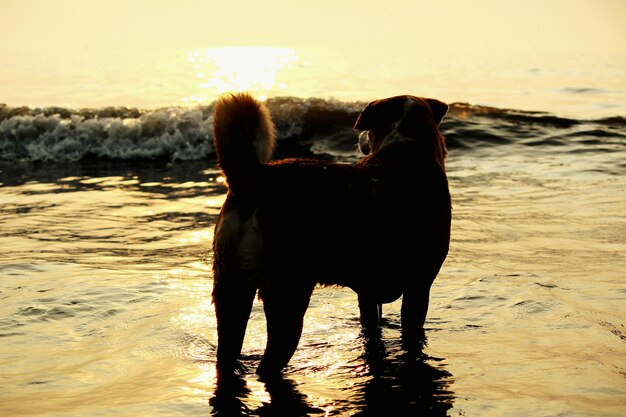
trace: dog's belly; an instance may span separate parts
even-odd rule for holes
[[[360,221],[353,223],[347,219],[343,222],[332,222],[325,224],[313,222],[303,227],[284,227],[282,222],[271,227],[267,225],[268,236],[264,246],[267,276],[263,279],[281,279],[293,283],[298,281],[326,285],[338,285],[350,288],[356,292],[380,303],[393,302],[401,296],[408,281],[422,278],[414,273],[418,269],[414,257],[406,255],[407,251],[416,252],[408,242],[382,242],[378,233],[370,228],[363,227]],[[380,245],[386,246],[382,251]]]

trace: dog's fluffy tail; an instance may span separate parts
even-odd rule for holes
[[[219,164],[226,178],[230,190],[235,194],[244,193],[247,188],[252,187],[260,166],[270,160],[275,144],[274,126],[269,112],[265,105],[247,93],[225,94],[219,98],[215,106],[213,123],[216,151]]]

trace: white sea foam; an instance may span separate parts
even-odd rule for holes
[[[133,117],[130,111],[117,117],[90,117],[86,112],[76,111],[65,117],[58,113],[47,115],[42,111],[36,110],[6,118],[0,122],[0,158],[9,160],[22,159],[40,161],[76,161],[90,156],[100,158],[127,159],[168,157],[175,160],[198,159],[212,153],[212,117],[200,108],[168,108],[143,112],[139,117]]]
[[[118,159],[147,159],[166,158],[174,160],[202,159],[214,153],[213,140],[212,105],[191,108],[174,107],[143,111],[129,108],[74,109],[58,108],[12,108],[0,104],[0,159],[9,160],[54,161],[77,161],[87,157]],[[284,97],[267,101],[275,121],[278,141],[301,136],[340,124],[349,126],[363,105],[329,100]]]

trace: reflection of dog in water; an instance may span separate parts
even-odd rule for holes
[[[451,205],[444,163],[447,151],[438,126],[449,107],[438,100],[411,96],[398,96],[371,102],[359,115],[354,128],[360,132],[359,147],[367,156],[354,165],[299,158],[270,161],[275,142],[273,124],[267,108],[245,93],[220,97],[215,107],[214,126],[218,162],[226,178],[229,191],[215,227],[213,299],[217,318],[218,340],[217,363],[218,376],[231,375],[237,365],[253,301],[258,289],[267,321],[267,347],[257,371],[261,376],[279,375],[291,358],[300,340],[304,316],[315,284],[348,286],[358,294],[363,329],[378,328],[381,304],[394,301],[402,295],[401,318],[403,339],[419,338],[427,314],[430,287],[447,255],[450,237]]]

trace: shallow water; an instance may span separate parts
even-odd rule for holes
[[[356,298],[348,289],[320,288],[314,293],[299,348],[290,364],[284,385],[266,386],[251,373],[245,375],[246,389],[235,403],[225,404],[215,399],[215,319],[210,297],[212,286],[210,249],[214,222],[225,193],[213,160],[164,161],[85,159],[71,163],[12,161],[0,162],[0,384],[0,414],[6,416],[177,416],[217,414],[233,407],[252,415],[352,415],[369,416],[386,415],[392,405],[402,410],[399,415],[536,416],[622,416],[626,409],[626,154],[624,122],[567,124],[560,121],[483,115],[458,111],[441,124],[451,146],[447,164],[454,208],[451,251],[434,286],[426,326],[427,343],[421,356],[409,356],[399,344],[399,302],[386,305],[382,344],[366,345],[359,332]],[[244,348],[244,362],[252,371],[262,354],[266,336],[261,304],[255,303]],[[353,144],[333,149],[316,130],[313,151],[348,161],[354,159]]]

